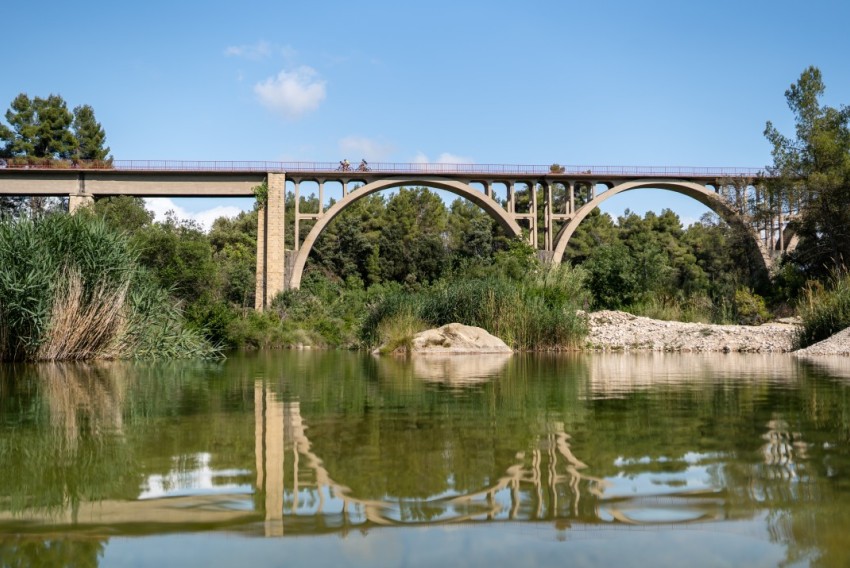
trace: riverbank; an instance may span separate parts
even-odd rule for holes
[[[600,351],[627,351],[634,350],[676,352],[697,352],[784,353],[793,351],[799,326],[792,323],[770,323],[758,326],[705,324],[656,320],[618,311],[600,311],[587,314],[588,332],[585,342],[585,349]]]
[[[814,356],[826,356],[833,355],[850,356],[850,328],[847,328],[824,340],[794,352],[794,355],[803,357]]]

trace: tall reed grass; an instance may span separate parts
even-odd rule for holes
[[[111,230],[101,221],[85,215],[56,214],[37,219],[0,219],[0,360],[80,360],[104,358],[214,356],[217,352],[199,333],[183,328],[181,314],[164,292],[157,289],[136,262],[136,255],[125,236]]]
[[[441,282],[432,287],[419,292],[397,290],[389,293],[370,306],[361,329],[361,340],[368,347],[391,343],[402,345],[406,340],[404,333],[416,333],[419,321],[428,326],[438,326],[455,322],[484,328],[516,350],[556,350],[576,348],[587,333],[586,322],[578,311],[587,309],[591,299],[585,285],[585,271],[565,265],[546,267],[530,273],[519,281],[500,275],[479,279],[457,279]],[[395,330],[395,335],[388,335],[387,330]]]
[[[832,275],[826,286],[819,283],[809,284],[804,290],[798,305],[798,311],[802,321],[802,325],[798,340],[799,347],[806,347],[825,339],[850,326],[850,273]]]

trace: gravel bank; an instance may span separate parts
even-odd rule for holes
[[[814,356],[839,355],[846,356],[850,355],[850,328],[847,328],[826,339],[819,342],[808,347],[794,352],[794,355],[803,357]]]
[[[586,347],[593,350],[612,351],[640,350],[674,352],[731,352],[754,353],[785,353],[793,350],[797,325],[784,323],[770,323],[759,326],[723,325],[661,321],[617,311],[600,311],[588,313],[589,332],[586,342]]]

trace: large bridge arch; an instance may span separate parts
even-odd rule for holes
[[[516,221],[494,200],[482,192],[465,183],[456,180],[434,177],[410,177],[375,181],[360,187],[348,194],[324,213],[317,221],[301,244],[294,261],[287,282],[289,288],[299,288],[304,269],[310,253],[317,239],[330,222],[349,206],[358,200],[379,191],[405,186],[421,186],[444,190],[467,199],[480,207],[498,223],[509,236],[522,236],[522,230]]]
[[[729,224],[743,229],[750,238],[765,269],[769,272],[772,266],[772,260],[769,252],[751,225],[728,204],[721,196],[702,185],[691,181],[666,179],[642,179],[621,183],[603,192],[577,210],[574,215],[562,229],[556,239],[552,258],[554,263],[560,263],[570,239],[573,235],[582,221],[597,207],[610,198],[624,192],[639,189],[660,189],[672,191],[695,199],[716,213]]]

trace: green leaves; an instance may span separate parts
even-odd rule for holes
[[[807,277],[826,278],[833,271],[845,269],[850,261],[850,108],[843,106],[839,109],[821,105],[820,100],[826,89],[820,71],[815,67],[808,67],[785,93],[789,107],[795,115],[795,139],[785,137],[768,121],[764,134],[773,146],[773,165],[768,169],[776,177],[771,184],[771,188],[786,207],[802,204],[796,229],[801,242],[790,258]]]
[[[137,264],[137,255],[127,237],[109,228],[104,222],[89,215],[69,215],[61,214],[35,219],[0,219],[0,360],[71,359],[106,357],[159,357],[214,356],[217,352],[199,333],[184,329],[182,315],[171,300]]]
[[[46,98],[36,97],[32,100],[26,93],[21,93],[12,102],[4,117],[10,126],[0,125],[0,141],[5,142],[3,153],[8,157],[90,160],[106,160],[110,150],[105,144],[106,135],[101,125],[96,121],[93,108],[88,105],[77,106],[72,114],[62,96],[51,94]]]

